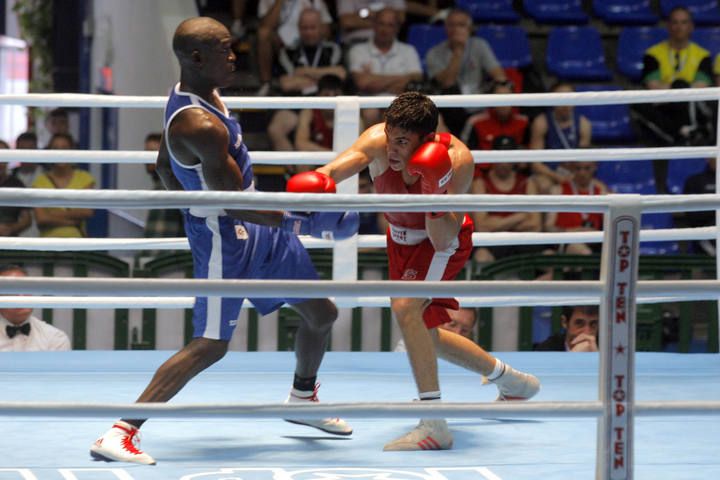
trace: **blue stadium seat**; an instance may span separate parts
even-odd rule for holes
[[[617,51],[616,55],[618,68],[621,73],[631,80],[640,82],[642,73],[644,53],[649,47],[666,39],[667,37],[667,31],[659,27],[626,27],[621,32],[618,39]]]
[[[692,35],[692,40],[711,52],[714,61],[714,56],[720,52],[720,27],[716,27],[714,28],[696,28]]]
[[[717,26],[720,22],[720,8],[718,5],[718,0],[660,0],[660,7],[661,13],[664,18],[668,16],[669,12],[676,7],[685,7],[691,12],[694,23],[698,25]]]
[[[627,104],[617,104],[615,105],[594,105],[580,106],[576,107],[577,112],[585,116],[590,120],[592,127],[592,140],[595,142],[617,142],[635,140],[635,135],[631,125],[630,114],[630,110]],[[608,91],[621,90],[620,87],[613,85],[578,85],[575,90],[579,92],[588,91]]]
[[[616,193],[656,194],[653,166],[651,160],[641,160],[639,161],[626,161],[598,162],[598,169],[596,173],[596,177],[606,183],[610,190]]]
[[[525,10],[533,19],[539,23],[550,24],[568,24],[575,25],[586,24],[589,19],[588,15],[582,10],[582,0],[524,0],[524,6]]]
[[[476,35],[486,40],[490,45],[496,57],[503,67],[522,68],[532,64],[532,58],[528,38],[526,32],[523,28],[516,26],[509,26],[493,25],[479,28],[476,32]]]
[[[675,159],[668,161],[667,187],[669,192],[673,194],[682,194],[686,180],[691,176],[704,171],[707,166],[705,159]]]
[[[422,62],[425,69],[425,55],[429,49],[447,39],[447,35],[444,26],[440,25],[416,24],[411,24],[408,28],[407,41],[416,48]]]
[[[550,73],[567,80],[597,80],[604,81],[612,79],[612,74],[607,67],[600,35],[594,27],[556,27],[549,33],[546,57],[547,66]]]
[[[593,0],[593,7],[595,14],[607,24],[618,25],[654,25],[658,23],[659,17],[650,9],[650,0]]]
[[[675,254],[679,253],[679,246],[678,242],[672,241],[658,241],[656,242],[640,242],[639,247],[639,253],[642,255],[654,255]],[[665,229],[674,228],[672,213],[661,213],[643,214],[641,218],[641,229],[649,230],[652,229]]]
[[[486,23],[490,22],[495,23],[515,23],[519,21],[520,17],[517,12],[513,9],[513,0],[456,0],[456,7],[466,10],[472,17],[474,21]]]

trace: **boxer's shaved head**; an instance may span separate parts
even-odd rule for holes
[[[202,52],[218,44],[222,38],[230,36],[229,32],[223,24],[209,17],[195,17],[183,21],[176,29],[173,39],[173,50],[181,65],[187,64],[190,60],[193,52]]]

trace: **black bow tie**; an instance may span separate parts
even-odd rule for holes
[[[26,323],[20,326],[6,325],[6,333],[9,338],[13,338],[19,333],[27,336],[30,332],[30,327],[31,329],[30,323]]]

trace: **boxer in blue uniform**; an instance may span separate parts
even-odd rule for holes
[[[254,187],[251,161],[238,122],[230,116],[217,91],[232,81],[235,69],[235,56],[230,47],[232,36],[222,24],[209,18],[199,17],[181,22],[173,38],[173,49],[181,67],[180,81],[171,93],[166,106],[163,141],[157,159],[157,170],[167,189],[193,191],[252,191]],[[318,276],[307,253],[295,234],[308,234],[318,237],[346,238],[357,233],[358,217],[356,212],[330,212],[304,213],[232,210],[202,207],[184,211],[185,227],[193,258],[195,277],[205,279],[301,279],[316,280]],[[201,297],[196,300],[193,313],[194,339],[162,365],[137,402],[165,402],[172,398],[189,380],[225,355],[244,299],[240,291],[237,298]],[[303,319],[297,333],[295,350],[297,360],[293,385],[287,402],[317,402],[315,380],[337,312],[335,305],[327,299],[251,298],[250,301],[263,316],[289,303]],[[117,422],[91,446],[91,455],[98,460],[154,464],[155,460],[139,448],[138,430],[146,419],[124,419]],[[348,435],[353,431],[342,419],[289,420],[335,434]],[[334,192],[334,184],[317,184],[311,174],[292,183],[294,192]]]

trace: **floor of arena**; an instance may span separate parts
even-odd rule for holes
[[[113,419],[25,418],[0,416],[0,479],[123,479],[222,479],[229,480],[284,479],[468,480],[481,479],[594,479],[597,422],[594,418],[503,420],[479,418],[449,419],[456,443],[452,451],[382,453],[383,444],[415,426],[413,420],[353,419],[354,434],[349,438],[333,437],[318,431],[273,419],[258,420],[235,418],[150,420],[143,428],[142,448],[158,460],[156,467],[91,461],[87,451],[92,441],[109,427]],[[34,401],[131,403],[170,352],[142,351],[77,351],[57,353],[6,353],[2,355],[0,401]],[[667,417],[641,417],[636,420],[635,479],[683,479],[720,478],[720,416],[677,416]],[[288,394],[294,362],[293,353],[233,353],[192,381],[172,402],[179,403],[278,403]],[[414,398],[415,392],[406,358],[402,353],[331,353],[327,355],[320,377],[322,401],[397,402]],[[698,354],[641,353],[637,355],[637,400],[720,400],[720,355]],[[538,401],[588,401],[597,399],[598,355],[590,354],[510,352],[499,355],[515,367],[535,373],[543,381]],[[442,361],[440,368],[444,400],[451,402],[492,401],[497,393],[494,386],[482,386],[478,376]]]

